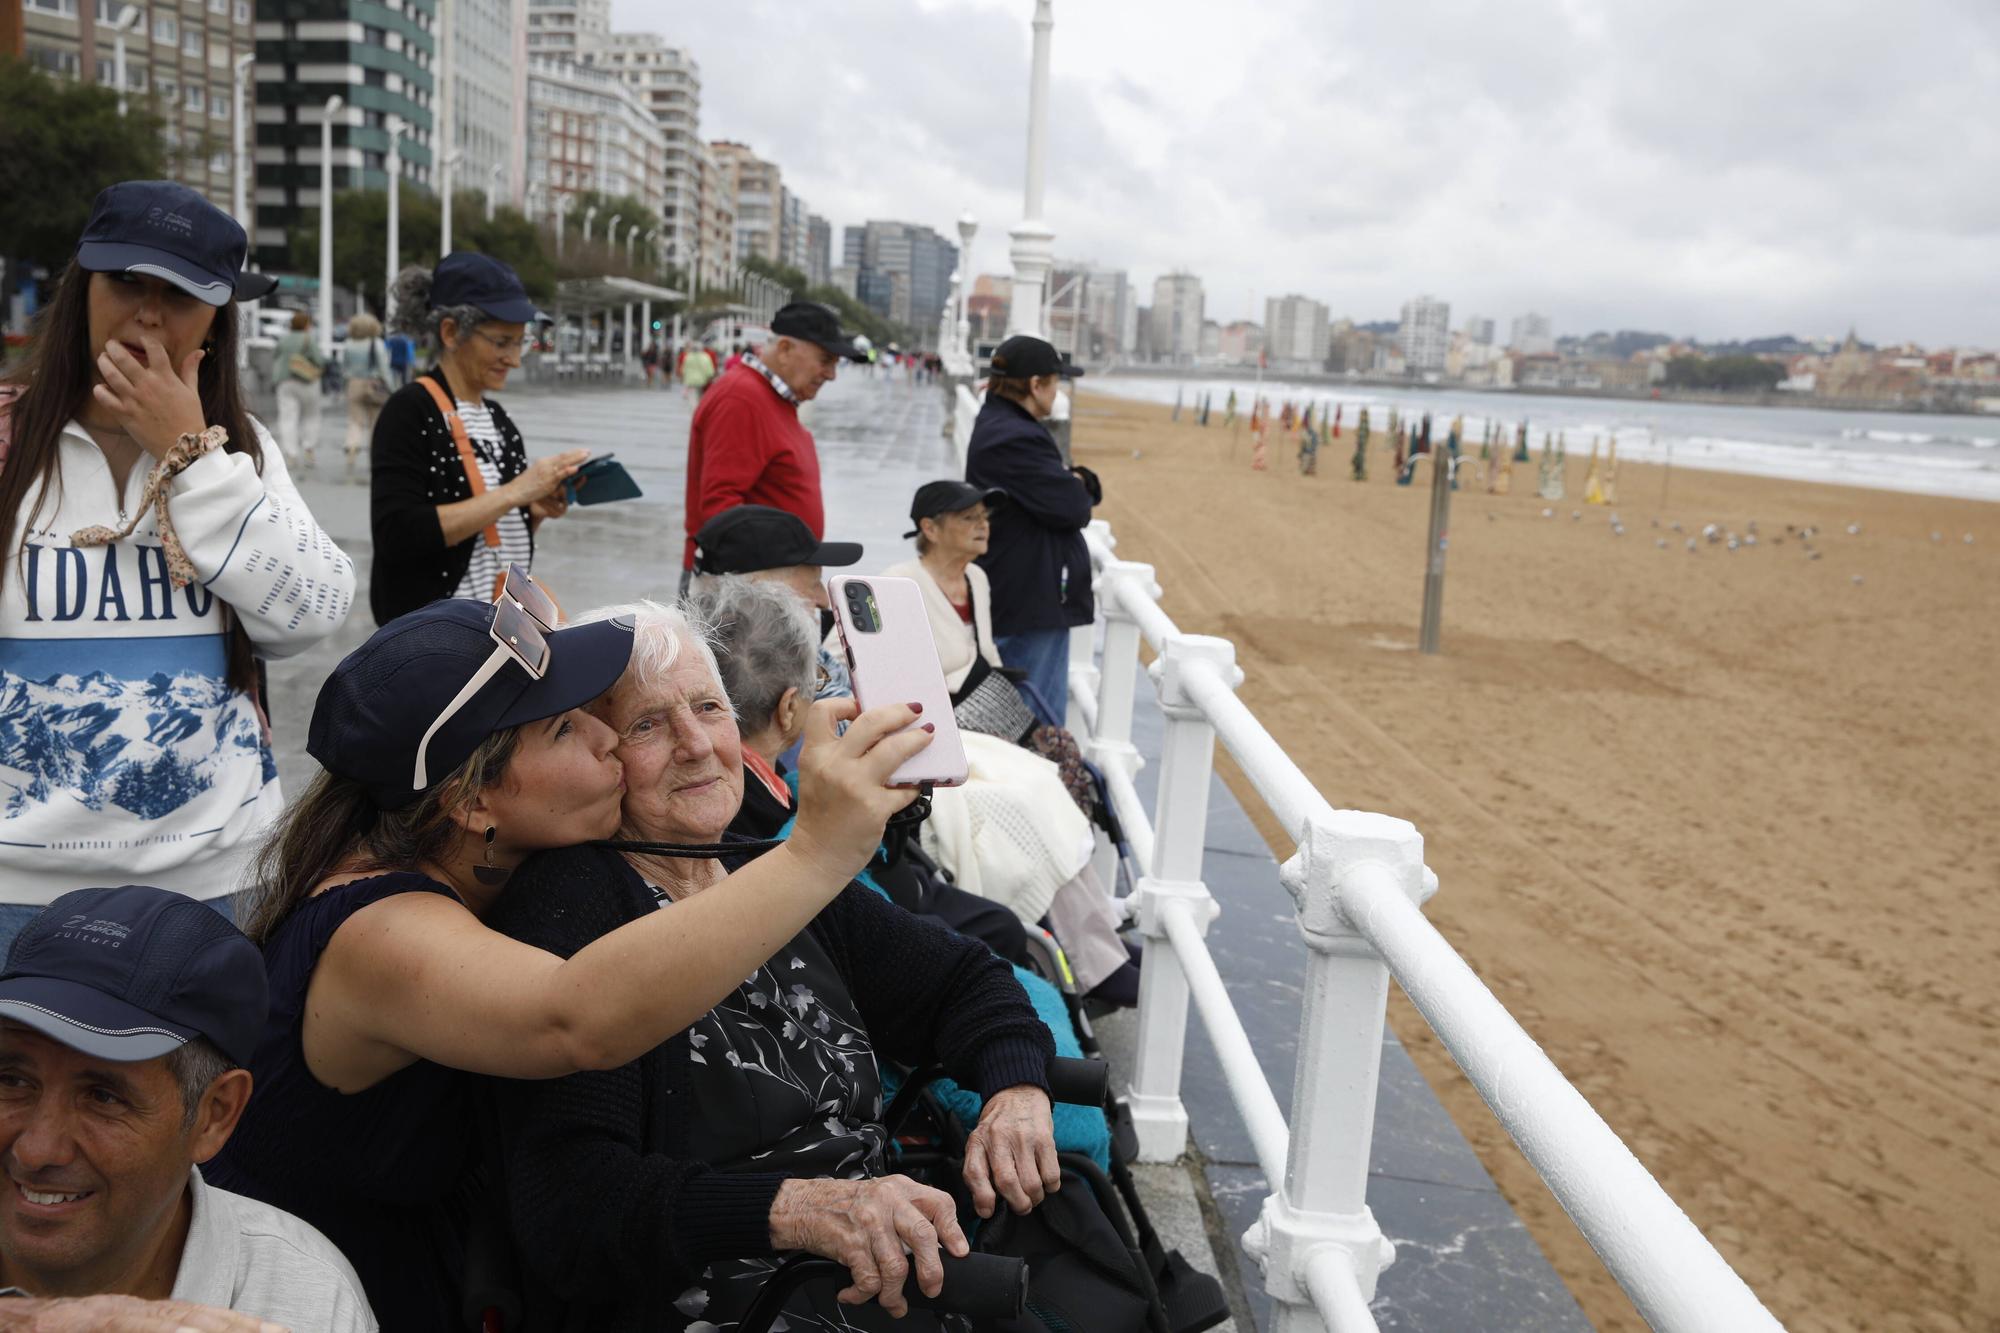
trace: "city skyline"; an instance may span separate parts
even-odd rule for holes
[[[1560,334],[1631,328],[1716,341],[1773,335],[1836,336],[1855,326],[1871,341],[1995,345],[2000,284],[1985,257],[2000,201],[1989,185],[2000,149],[1969,132],[1986,100],[1983,70],[2000,65],[2000,14],[1967,0],[1921,0],[1915,10],[1839,13],[1791,0],[1746,10],[1706,1],[1572,19],[1555,0],[1455,14],[1450,28],[1398,10],[1332,11],[1284,0],[1236,16],[1226,43],[1199,40],[1213,15],[1182,0],[1091,7],[1057,0],[1047,218],[1060,250],[1126,269],[1140,288],[1177,269],[1203,276],[1211,318],[1262,320],[1265,300],[1296,291],[1360,319],[1390,319],[1415,291],[1490,314],[1549,311]],[[820,213],[841,221],[893,212],[940,227],[968,206],[980,220],[973,270],[1005,273],[1006,230],[1020,218],[1028,37],[1024,0],[856,0],[833,22],[802,26],[795,11],[761,0],[724,12],[613,0],[616,27],[655,29],[698,52],[708,73],[707,114],[779,161]],[[814,89],[814,96],[768,97],[769,88]],[[1922,91],[1885,100],[1883,87]]]

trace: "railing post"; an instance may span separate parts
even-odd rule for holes
[[[1353,811],[1310,813],[1296,852],[1283,866],[1280,878],[1292,895],[1309,956],[1285,1179],[1276,1186],[1243,1243],[1263,1269],[1266,1287],[1280,1311],[1274,1327],[1281,1333],[1318,1333],[1324,1326],[1308,1291],[1308,1270],[1331,1249],[1337,1256],[1340,1283],[1352,1282],[1362,1304],[1373,1297],[1378,1276],[1395,1255],[1365,1203],[1389,978],[1386,963],[1340,913],[1341,884],[1356,874],[1388,875],[1418,904],[1429,895],[1421,835],[1405,820]]]
[[[1230,642],[1205,636],[1177,635],[1168,639],[1152,669],[1159,683],[1160,706],[1166,718],[1155,818],[1153,861],[1137,887],[1139,927],[1146,939],[1146,956],[1141,971],[1137,1048],[1128,1100],[1137,1134],[1141,1161],[1172,1161],[1183,1155],[1189,1122],[1180,1095],[1189,1001],[1187,978],[1167,933],[1163,913],[1169,904],[1189,904],[1196,924],[1203,933],[1218,910],[1201,877],[1214,748],[1214,730],[1182,686],[1188,670],[1216,671],[1233,687],[1241,681]],[[1100,698],[1100,725],[1107,706]]]
[[[1122,606],[1118,589],[1127,582],[1134,585],[1150,598],[1160,594],[1150,565],[1113,559],[1105,562],[1094,589],[1104,621],[1104,645],[1098,683],[1096,724],[1085,756],[1103,768],[1116,767],[1129,777],[1136,773],[1142,762],[1130,739],[1141,633],[1137,622]]]

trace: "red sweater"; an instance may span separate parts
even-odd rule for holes
[[[699,403],[690,428],[685,501],[686,533],[684,567],[692,568],[695,548],[694,534],[715,514],[741,504],[760,504],[784,510],[800,517],[817,537],[823,537],[824,519],[819,463],[812,435],[798,422],[797,406],[782,399],[763,377],[740,363],[714,381]]]

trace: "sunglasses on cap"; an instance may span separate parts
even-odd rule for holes
[[[547,636],[555,630],[561,614],[556,601],[521,564],[510,564],[496,594],[489,635],[496,648],[429,726],[418,744],[411,789],[421,791],[429,786],[426,757],[431,740],[511,659],[538,682],[546,675],[552,650]]]

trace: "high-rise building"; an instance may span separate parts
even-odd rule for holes
[[[265,0],[277,15],[256,24],[257,131],[254,245],[265,267],[287,267],[289,231],[316,214],[320,201],[320,152],[324,103],[335,94],[344,100],[333,126],[332,184],[334,191],[386,189],[391,119],[402,125],[396,151],[397,174],[408,184],[432,186],[436,0],[405,0],[395,9],[369,0]],[[161,5],[152,15],[155,42],[177,17]],[[191,108],[198,88],[184,83],[180,92]],[[216,90],[208,88],[211,108]]]
[[[255,51],[253,0],[209,0],[205,7],[187,0],[179,5],[138,6],[137,20],[125,37],[127,102],[151,109],[164,119],[170,174],[227,211],[232,207],[235,161],[232,81],[236,59]],[[31,66],[57,76],[113,87],[116,81],[113,21],[127,7],[118,0],[0,0],[0,9],[11,9],[21,45],[0,49],[0,55],[21,54]],[[245,93],[245,116],[254,114],[254,94]],[[254,146],[256,133],[246,124],[244,142]]]
[[[1398,332],[1398,346],[1408,371],[1416,374],[1444,372],[1449,348],[1449,304],[1425,294],[1406,302],[1402,308]]]
[[[1529,313],[1518,317],[1512,321],[1509,345],[1514,351],[1526,355],[1551,355],[1556,351],[1550,318],[1539,314]]]
[[[933,336],[948,295],[948,280],[958,261],[958,248],[927,225],[873,219],[862,225],[844,229],[843,265],[858,269],[858,299],[894,323],[901,324],[921,339]]]
[[[1493,343],[1496,332],[1495,321],[1489,318],[1471,316],[1466,318],[1463,328],[1463,332],[1467,341],[1472,344],[1489,346]]]
[[[1111,360],[1130,356],[1133,351],[1132,326],[1134,311],[1132,286],[1125,270],[1093,266],[1087,267],[1084,303],[1087,332],[1086,353],[1094,360]]]
[[[663,200],[659,222],[664,252],[675,267],[686,272],[691,263],[700,229],[701,151],[705,145],[699,134],[701,83],[699,65],[685,50],[670,45],[656,33],[610,33],[591,36],[580,44],[578,58],[621,77],[648,109],[664,135]]]
[[[810,260],[810,233],[808,223],[809,211],[802,199],[788,188],[781,188],[779,262],[804,274],[808,272]]]
[[[739,262],[754,255],[774,264],[781,262],[783,190],[779,167],[757,157],[746,145],[730,141],[715,141],[711,145],[718,167],[733,175],[736,199],[735,244]]]
[[[816,287],[828,285],[832,270],[831,237],[832,233],[830,222],[820,215],[810,214],[807,219],[807,262],[804,270],[810,286]]]
[[[707,143],[698,148],[699,182],[697,203],[698,237],[693,251],[697,257],[697,286],[701,291],[730,287],[738,260],[736,223],[737,209],[736,177],[733,164],[725,166]]]
[[[453,191],[494,192],[497,199],[520,205],[525,190],[527,86],[525,9],[515,0],[454,0],[449,12],[448,59],[440,59],[437,73],[450,87],[449,116],[441,102],[437,114],[452,143],[439,149],[458,154],[450,172]]]
[[[1327,358],[1329,339],[1328,311],[1324,304],[1299,295],[1289,294],[1281,297],[1267,298],[1264,343],[1270,364],[1290,369],[1320,369]]]
[[[1184,272],[1175,272],[1157,277],[1154,287],[1154,298],[1150,310],[1151,321],[1150,350],[1154,360],[1181,365],[1191,364],[1199,354],[1204,308],[1204,297],[1200,278]]]
[[[622,79],[600,68],[544,54],[528,57],[529,174],[553,209],[556,196],[589,192],[636,198],[648,208],[648,217],[620,220],[647,229],[659,214],[664,188],[664,136],[647,107]],[[565,225],[580,221],[572,208]],[[610,218],[597,220],[600,229],[608,225]]]
[[[610,33],[610,0],[527,0],[526,52],[574,60],[593,42],[607,38]]]
[[[1088,353],[1089,341],[1087,298],[1088,275],[1093,265],[1084,262],[1059,260],[1053,262],[1043,288],[1048,310],[1045,322],[1048,339],[1058,351],[1075,359],[1081,359]]]

